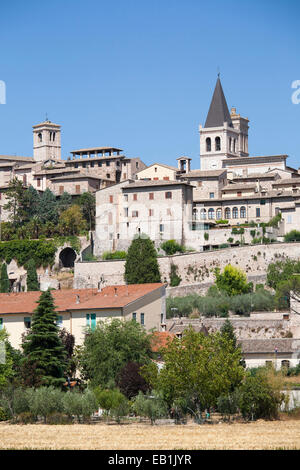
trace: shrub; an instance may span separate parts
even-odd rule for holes
[[[284,240],[285,242],[300,241],[300,231],[294,230],[292,230],[284,236]]]
[[[240,393],[238,389],[237,388],[234,392],[228,395],[222,395],[218,398],[217,402],[217,406],[218,410],[222,415],[224,419],[224,417],[230,420],[230,415],[236,414],[238,412],[240,399],[241,398]]]
[[[152,396],[147,396],[142,394],[140,391],[133,403],[133,409],[136,415],[146,417],[150,419],[152,426],[156,420],[160,418],[167,417],[168,415],[167,405],[159,395],[153,392]]]
[[[57,389],[52,386],[47,387],[41,387],[30,394],[29,399],[29,404],[30,412],[35,416],[42,416],[46,424],[47,421],[47,417],[55,412],[61,412],[63,409],[62,394],[64,393]]]
[[[126,255],[127,255],[126,251],[119,251],[111,252],[107,251],[102,254],[102,259],[105,260],[122,259],[126,259]]]
[[[204,234],[204,238],[207,242],[209,239],[209,235],[206,231]]]
[[[135,396],[141,391],[145,394],[149,388],[147,383],[140,373],[140,369],[141,367],[138,363],[134,362],[128,362],[121,370],[117,378],[117,384],[123,394],[129,399],[133,398]]]
[[[225,219],[220,219],[222,220],[217,220],[216,223],[217,225],[222,224],[227,225],[229,221]]]
[[[172,263],[171,265],[170,278],[170,286],[173,287],[177,287],[180,283],[182,279],[182,278],[177,274],[178,266]]]
[[[163,249],[168,256],[173,255],[178,252],[180,253],[184,253],[185,252],[185,248],[174,240],[168,240],[161,244],[161,249]]]
[[[2,407],[0,407],[0,422],[2,421],[6,421],[8,419],[7,415]]]
[[[90,418],[93,412],[97,410],[98,406],[97,399],[94,393],[90,390],[85,390],[83,393],[71,391],[66,392],[63,397],[62,403],[64,412],[66,413],[69,418],[77,417],[78,422],[81,422],[81,419],[86,420]]]

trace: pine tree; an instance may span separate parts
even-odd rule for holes
[[[35,310],[32,319],[31,329],[22,345],[24,353],[23,366],[26,367],[26,363],[36,365],[36,374],[41,377],[43,385],[61,385],[64,381],[63,377],[66,364],[65,350],[59,335],[59,329],[56,323],[57,316],[51,291],[47,290],[41,294],[38,302],[38,306]]]
[[[27,272],[27,291],[38,291],[40,290],[39,285],[35,262],[32,258],[31,260],[29,260],[26,266]]]
[[[128,284],[132,284],[153,283],[160,282],[160,273],[157,258],[157,254],[153,243],[149,238],[143,237],[138,237],[132,241],[127,254],[125,266],[125,279]]]
[[[8,293],[10,289],[9,288],[10,285],[7,270],[7,266],[4,262],[1,266],[0,283],[0,292],[3,293]]]
[[[235,335],[233,326],[229,319],[226,319],[220,330],[220,332],[222,335],[223,336],[227,336],[228,339],[232,340],[234,348],[238,347],[237,346],[237,340]]]

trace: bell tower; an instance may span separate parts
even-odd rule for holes
[[[200,166],[201,170],[211,170],[222,169],[224,159],[229,158],[248,156],[248,119],[244,118],[237,114],[235,108],[233,108],[230,115],[219,76],[218,76],[214,92],[204,127],[199,126],[200,140]]]
[[[47,119],[43,122],[34,126],[33,127],[33,154],[35,161],[40,162],[45,162],[48,160],[52,160],[61,161],[61,126],[53,123]]]

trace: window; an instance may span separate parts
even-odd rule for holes
[[[135,321],[136,321],[137,317],[137,315],[134,311],[134,313],[132,313],[132,320]]]
[[[82,165],[83,168],[86,168],[87,166],[86,162],[83,162]]]
[[[141,325],[142,325],[146,324],[144,322],[144,313],[141,313]]]
[[[136,163],[136,169],[140,168],[139,167],[139,163],[137,161]]]
[[[265,205],[266,203],[265,199],[261,199],[263,200],[260,200],[260,205]]]
[[[157,167],[154,168],[155,172],[157,172]]]
[[[240,191],[237,192],[237,197],[241,197],[242,196],[242,192]]]
[[[222,218],[222,211],[219,207],[216,212],[216,218],[217,220],[221,220]]]
[[[149,193],[149,200],[153,200],[154,198],[154,193]]]
[[[165,176],[164,178],[163,176],[163,180],[165,180],[169,181],[169,176]]]
[[[161,313],[161,324],[164,323],[164,315],[165,314]]]
[[[128,217],[128,208],[124,208],[124,217]]]
[[[98,167],[102,167],[102,162],[98,161]]]
[[[233,152],[236,153],[236,139],[234,139],[233,142]]]
[[[128,194],[124,194],[124,200],[127,201],[128,201]]]
[[[153,209],[149,209],[149,217],[153,216],[154,214],[154,210]]]
[[[242,206],[240,209],[240,218],[246,218],[246,207]]]
[[[260,217],[260,208],[256,208],[256,217]]]
[[[110,174],[108,172],[106,175],[107,180],[108,179],[110,179]]]
[[[164,225],[162,224],[160,224],[159,229],[160,232],[164,232]]]
[[[126,180],[127,178],[127,174],[125,173],[123,173],[123,179]]]
[[[138,217],[138,211],[133,211],[132,213],[132,217]]]
[[[137,201],[137,194],[133,194],[133,200],[136,201]]]
[[[216,151],[220,151],[221,149],[221,141],[220,137],[216,137],[215,140],[215,149]]]
[[[212,199],[214,198],[214,192],[210,192],[209,194],[209,198]]]
[[[110,161],[106,161],[106,165],[107,167],[110,166]]]
[[[75,187],[76,191],[76,194],[80,194],[81,190],[80,192],[80,185],[76,185]]]
[[[94,167],[94,162],[91,162],[90,165],[92,167]]]
[[[208,219],[214,219],[214,216],[215,212],[213,208],[210,208],[208,211]]]
[[[94,313],[90,314],[86,314],[86,327],[91,328],[93,330],[95,330],[96,326],[96,314]]]
[[[111,194],[109,197],[109,202],[112,203],[113,203],[113,197]]]
[[[232,145],[232,139],[233,138],[229,137],[229,150],[231,153]]]
[[[206,209],[201,209],[200,214],[200,219],[202,220],[206,220]]]
[[[61,328],[62,328],[63,324],[63,316],[59,315],[57,316],[56,325]]]
[[[3,318],[0,318],[0,330],[4,329],[3,328]]]
[[[166,192],[165,194],[165,198],[168,199],[172,199],[172,192]]]
[[[231,217],[231,212],[230,208],[226,208],[225,211],[225,219],[230,219]]]
[[[211,140],[212,139],[208,138],[206,140],[206,151],[209,152],[211,151]]]
[[[24,325],[26,329],[30,329],[31,325],[31,317],[24,317]]]
[[[39,178],[37,178],[37,186],[40,187],[41,185],[41,179]]]
[[[282,360],[281,363],[281,367],[284,368],[288,369],[290,366],[290,361],[288,360]]]
[[[236,207],[235,206],[232,210],[232,217],[235,219],[239,218],[238,217],[238,208]]]
[[[39,142],[42,142],[42,133],[39,133],[38,136]]]

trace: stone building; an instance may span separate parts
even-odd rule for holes
[[[249,120],[240,116],[234,108],[229,112],[219,76],[216,85],[204,127],[200,127],[200,169],[191,170],[191,158],[184,156],[177,158],[177,167],[159,163],[155,163],[137,172],[133,178],[108,190],[104,189],[97,192],[96,237],[96,256],[108,249],[127,249],[134,235],[145,232],[159,247],[159,242],[168,239],[173,239],[197,250],[202,249],[211,244],[209,238],[214,240],[214,245],[218,245],[217,240],[220,233],[219,244],[224,244],[224,234],[216,231],[220,222],[230,227],[253,222],[257,224],[268,222],[280,212],[282,216],[279,231],[272,237],[281,236],[293,229],[300,229],[300,176],[297,170],[286,165],[287,155],[249,156],[248,147],[248,128]],[[165,196],[165,185],[171,184],[173,197],[167,203]],[[113,192],[119,193],[110,207],[106,194],[113,196]],[[138,199],[132,199],[132,192],[138,193]],[[211,236],[203,233],[212,230]],[[185,192],[178,189],[185,187]],[[185,182],[185,186],[178,185]],[[189,193],[188,203],[186,197]]]
[[[66,191],[75,197],[87,191],[95,193],[96,191],[129,178],[135,178],[135,174],[146,167],[139,157],[127,158],[123,153],[122,149],[111,147],[97,147],[72,151],[70,156],[66,159],[61,159],[61,126],[48,120],[33,126],[33,158],[29,157],[0,155],[0,214],[2,222],[8,219],[8,213],[2,209],[5,204],[5,195],[10,181],[15,177],[22,181],[25,188],[31,185],[41,193],[48,188],[58,196]]]

